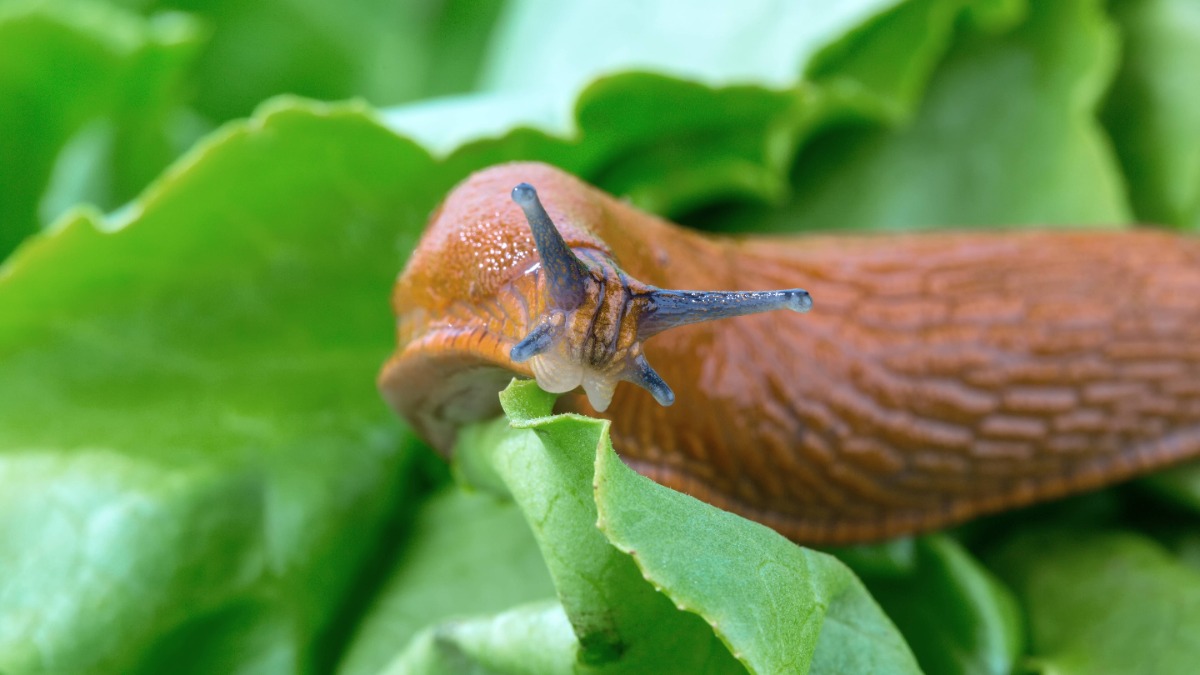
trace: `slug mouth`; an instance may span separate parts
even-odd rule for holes
[[[501,412],[498,395],[514,376],[533,377],[527,365],[513,363],[509,356],[514,342],[489,330],[484,324],[467,327],[437,327],[423,332],[399,349],[383,367],[378,380],[379,390],[388,404],[410,423],[420,435],[444,456],[450,457],[457,436],[457,429],[464,425],[498,416]]]

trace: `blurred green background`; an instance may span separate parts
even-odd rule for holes
[[[450,485],[447,469],[381,404],[373,380],[395,337],[387,293],[431,210],[452,186],[478,168],[522,158],[552,162],[650,211],[711,231],[745,232],[956,227],[1200,227],[1200,4],[1192,0],[909,0],[575,3],[428,0],[137,2],[0,0],[0,479],[0,673],[215,672],[404,672],[406,648],[443,650],[439,667],[455,672],[509,672],[486,656],[537,645],[536,632],[496,614],[556,594],[519,507]],[[926,673],[1194,672],[1200,626],[1200,472],[1183,468],[1128,487],[971,525],[956,532],[839,552],[897,625]],[[470,639],[450,617],[489,617]],[[838,672],[819,650],[812,672]]]
[[[0,109],[5,131],[0,152],[6,159],[0,249],[5,255],[27,234],[51,222],[74,204],[85,202],[110,210],[133,198],[172,161],[204,135],[229,120],[248,117],[263,100],[289,93],[327,101],[361,97],[380,107],[429,97],[471,91],[478,81],[484,53],[501,8],[499,1],[463,2],[273,2],[6,2],[0,4],[4,18],[0,76],[5,94]]]

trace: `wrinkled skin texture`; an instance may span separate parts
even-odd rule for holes
[[[644,214],[553,168],[538,164],[510,164],[479,172],[455,189],[443,203],[395,288],[399,348],[380,376],[380,388],[391,404],[442,452],[451,450],[457,425],[498,413],[496,394],[513,375],[532,376],[527,364],[513,364],[508,355],[546,308],[537,255],[525,218],[508,196],[518,182],[533,183],[570,248],[610,256],[628,276],[658,287],[706,290],[761,290],[802,285],[811,292],[816,307],[809,315],[776,312],[675,328],[644,342],[645,356],[677,393],[675,405],[661,408],[644,390],[621,383],[604,417],[613,420],[613,444],[626,462],[652,479],[768,525],[795,540],[813,543],[868,541],[952,524],[974,516],[1105,485],[1200,455],[1200,239],[1161,232],[1027,232],[836,236],[733,240],[701,236]],[[571,393],[559,401],[562,408],[596,415],[581,395]]]

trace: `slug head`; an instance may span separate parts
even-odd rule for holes
[[[530,332],[509,351],[513,363],[529,362],[540,387],[552,393],[563,393],[582,386],[593,408],[601,412],[607,409],[619,381],[628,381],[648,391],[660,405],[669,406],[676,400],[673,391],[646,360],[640,342],[664,330],[691,323],[779,309],[805,312],[812,308],[811,297],[802,289],[760,292],[716,292],[663,290],[626,276],[611,259],[592,252],[584,252],[587,263],[570,249],[544,209],[533,186],[523,182],[512,189],[512,197],[525,213],[541,259],[548,308]]]
[[[638,212],[551,166],[530,163],[499,166],[477,173],[454,190],[437,211],[397,283],[393,297],[399,348],[381,372],[379,384],[385,399],[443,454],[451,451],[458,426],[500,413],[496,394],[515,375],[536,378],[541,387],[556,394],[582,387],[595,410],[606,409],[619,382],[627,380],[647,390],[661,405],[671,405],[675,395],[647,360],[641,344],[657,333],[678,325],[774,309],[808,310],[812,302],[803,290],[724,293],[664,290],[628,276],[615,261],[634,259],[647,280],[656,280],[665,251],[660,242],[670,242],[670,255],[685,259],[695,247],[711,246],[696,235],[682,232],[657,219]],[[538,185],[552,199],[544,206],[530,183]]]

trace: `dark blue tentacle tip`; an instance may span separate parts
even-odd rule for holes
[[[528,183],[523,182],[514,187],[512,191],[511,196],[514,202],[523,207],[532,206],[538,202],[538,198],[537,193],[534,187]]]
[[[515,363],[522,363],[530,359],[537,354],[536,345],[531,344],[528,338],[514,346],[510,351],[510,359]]]
[[[792,310],[799,312],[806,312],[812,309],[813,305],[813,301],[811,295],[806,291],[801,289],[797,289],[793,292],[792,301]]]
[[[523,339],[510,350],[510,359],[516,363],[522,363],[544,352],[552,345],[554,336],[555,322],[543,320]]]
[[[672,405],[675,400],[675,395],[670,387],[650,365],[643,355],[639,352],[633,359],[634,375],[631,381],[648,391],[660,405],[666,407]]]

